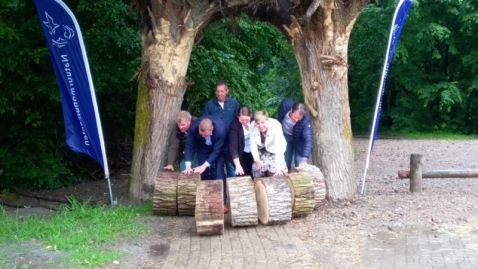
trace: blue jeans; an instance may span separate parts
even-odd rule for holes
[[[303,157],[297,152],[294,141],[293,140],[293,136],[284,134],[287,144],[286,150],[285,153],[285,159],[287,167],[290,171],[292,162],[293,156],[294,158],[294,162],[296,167],[299,166],[300,161]]]

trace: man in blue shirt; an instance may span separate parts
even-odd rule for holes
[[[232,121],[235,117],[239,109],[239,104],[236,99],[228,96],[228,89],[227,82],[221,80],[216,83],[216,89],[215,93],[216,97],[208,101],[205,105],[201,114],[201,116],[213,115],[217,116],[224,121],[226,127],[229,131],[229,126]],[[225,162],[227,170],[227,177],[235,177],[235,170],[233,164],[229,162],[227,157],[229,153],[227,146],[225,154]],[[228,139],[226,139],[226,143],[228,143]]]
[[[291,167],[293,155],[294,159],[295,167],[302,163],[307,163],[308,158],[310,157],[312,146],[312,133],[310,121],[310,117],[305,112],[305,105],[302,103],[295,103],[290,99],[286,98],[279,104],[279,121],[282,125],[283,132],[287,142],[287,146],[285,154],[285,160],[289,170]]]

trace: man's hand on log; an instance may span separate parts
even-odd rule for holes
[[[206,164],[204,164],[202,165],[197,167],[193,169],[194,173],[198,173],[201,174],[205,171],[207,167]]]
[[[190,166],[186,166],[185,170],[181,172],[185,174],[189,174],[193,172],[194,172],[192,168]]]
[[[162,168],[165,170],[174,171],[174,169],[173,165],[168,165]]]

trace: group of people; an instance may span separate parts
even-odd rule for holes
[[[312,146],[312,134],[309,117],[306,113],[304,104],[285,99],[280,103],[278,120],[271,118],[265,110],[260,110],[253,113],[251,109],[246,106],[240,106],[236,99],[228,96],[228,89],[226,81],[219,81],[216,85],[215,97],[207,102],[199,118],[195,119],[186,111],[179,112],[176,120],[177,128],[171,139],[168,152],[167,165],[164,169],[174,171],[174,162],[179,161],[181,173],[201,173],[201,180],[216,179],[222,179],[224,192],[224,213],[228,212],[226,201],[226,177],[233,177],[237,175],[247,175],[251,178],[269,176],[281,176],[287,173],[291,167],[293,158],[295,166],[306,163],[310,155]]]

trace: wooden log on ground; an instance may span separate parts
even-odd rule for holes
[[[287,177],[291,190],[292,199],[291,200],[292,213],[292,217],[300,217],[305,216],[312,212],[315,207],[315,193],[314,186],[311,175],[306,172],[299,172],[295,173],[289,173]]]
[[[461,171],[447,170],[431,170],[427,171],[422,171],[422,178],[478,178],[478,171],[466,170]],[[410,171],[400,170],[398,172],[398,177],[401,178],[410,178]]]
[[[195,217],[197,230],[198,235],[210,235],[223,234],[224,232],[223,186],[222,180],[205,180],[197,183]]]
[[[410,192],[414,193],[416,192],[417,193],[421,192],[422,169],[422,165],[421,158],[422,160],[422,155],[418,154],[413,154],[411,155],[410,164]]]
[[[226,185],[227,183],[227,195],[229,203],[229,208],[231,215],[231,223],[233,227],[240,226],[252,226],[258,224],[258,214],[256,198],[254,188],[254,184],[250,176],[245,176],[241,177],[227,178]]]
[[[326,193],[327,195],[326,189],[325,178],[323,174],[320,169],[316,166],[308,164],[302,164],[298,167],[294,167],[291,172],[306,172],[312,177],[313,185],[314,183],[315,197],[315,208],[325,203],[326,201]]]
[[[153,203],[153,215],[177,215],[177,184],[179,172],[172,172],[160,171],[157,176],[154,188],[153,197],[152,199]]]
[[[200,174],[193,173],[191,174],[186,174],[180,173],[178,177],[177,188],[177,208],[179,216],[194,216],[195,211],[197,184],[200,180]]]
[[[285,177],[266,177],[262,178],[255,178],[254,187],[256,196],[259,221],[264,225],[268,225],[284,223],[291,220],[292,216],[292,207],[291,209],[292,197],[291,190],[288,182]]]

